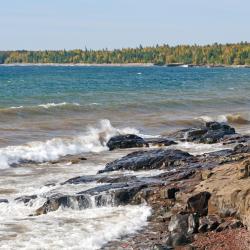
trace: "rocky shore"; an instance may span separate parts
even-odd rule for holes
[[[135,235],[128,235],[123,238],[109,242],[102,249],[207,249],[250,249],[250,235],[248,231],[250,227],[250,136],[237,134],[235,129],[224,123],[208,122],[201,127],[182,130],[169,135],[168,137],[148,139],[133,135],[120,135],[111,138],[107,144],[110,151],[117,150],[131,149],[130,153],[109,163],[95,175],[74,177],[61,183],[62,186],[68,184],[75,185],[94,182],[99,183],[96,187],[69,195],[60,193],[46,197],[46,202],[29,216],[38,216],[55,211],[61,207],[66,207],[83,210],[95,206],[116,206],[146,204],[152,208],[152,213],[148,220],[148,225]],[[194,155],[172,147],[181,142],[192,142],[198,145],[218,143],[231,146],[231,148],[199,155]],[[131,175],[121,173],[128,171],[138,172],[162,169],[162,173],[148,177],[141,177],[135,174]],[[77,156],[67,156],[51,163],[56,164],[60,162],[69,161],[73,164],[88,160],[82,155]],[[36,195],[18,197],[18,201],[26,203],[36,199]],[[6,199],[0,202],[8,202]]]

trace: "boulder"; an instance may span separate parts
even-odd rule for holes
[[[189,214],[176,214],[171,217],[168,227],[168,230],[171,232],[180,232],[186,234],[188,231],[188,222]]]
[[[199,128],[193,128],[181,130],[176,132],[172,134],[172,137],[183,141],[195,142],[202,143],[206,143],[210,144],[211,143],[215,143],[220,141],[226,136],[235,134],[235,129],[224,123],[214,122],[207,122],[203,127]]]
[[[168,149],[154,149],[156,150],[140,151],[135,152],[128,154],[128,155],[107,164],[104,170],[100,170],[99,173],[114,171],[121,170],[131,170],[136,171],[141,170],[160,169],[175,168],[183,165],[189,160],[193,159],[193,156],[186,152],[180,150]]]
[[[187,202],[187,207],[188,211],[192,213],[196,213],[200,215],[201,216],[207,215],[208,211],[208,200],[210,199],[211,195],[209,192],[201,192],[189,198]]]
[[[113,137],[108,141],[107,146],[109,149],[110,150],[119,149],[130,148],[143,147],[147,147],[149,146],[147,142],[142,138],[136,135],[130,134],[126,134],[128,135],[118,135]]]

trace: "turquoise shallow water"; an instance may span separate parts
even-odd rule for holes
[[[0,131],[2,131],[2,143],[16,144],[25,141],[64,135],[70,135],[81,132],[88,125],[92,125],[101,119],[108,119],[116,126],[132,126],[148,133],[158,133],[192,125],[200,119],[213,119],[226,120],[229,116],[229,122],[235,123],[239,128],[248,129],[249,110],[250,104],[250,69],[218,68],[178,68],[156,67],[106,67],[34,66],[0,66]]]

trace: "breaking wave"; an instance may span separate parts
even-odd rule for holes
[[[50,103],[42,104],[31,106],[13,106],[8,108],[4,108],[0,109],[0,111],[5,111],[5,112],[9,110],[13,110],[26,109],[35,109],[40,107],[41,108],[49,109],[50,108],[54,107],[71,106],[80,106],[80,104],[75,102],[71,103],[65,102],[61,102],[63,103]]]
[[[220,115],[216,117],[204,116],[199,117],[198,120],[201,120],[207,122],[211,121],[226,122],[234,124],[238,124],[243,125],[250,124],[250,120],[247,119],[247,118],[240,114],[229,114],[225,115]]]
[[[30,142],[24,145],[16,146],[9,146],[5,148],[0,148],[0,169],[8,168],[11,165],[30,161],[39,163],[58,159],[59,157],[71,154],[71,155],[89,152],[99,152],[107,150],[106,144],[109,139],[113,136],[119,134],[125,134],[130,133],[135,134],[139,134],[139,131],[135,129],[129,127],[121,129],[114,128],[111,124],[109,120],[101,120],[97,127],[88,127],[86,132],[84,134],[69,138],[54,138],[50,140],[44,142],[38,141]]]

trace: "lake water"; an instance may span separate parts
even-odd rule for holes
[[[109,153],[105,144],[110,137],[119,133],[133,133],[147,137],[166,135],[172,131],[192,126],[197,126],[203,122],[213,120],[228,122],[240,132],[250,133],[250,69],[216,68],[118,67],[44,66],[0,66],[0,199],[8,199],[10,203],[0,203],[0,249],[98,249],[108,241],[129,233],[135,232],[145,225],[151,209],[145,205],[135,206],[91,208],[83,211],[59,209],[58,211],[36,217],[28,216],[42,205],[48,196],[58,193],[72,194],[98,185],[97,183],[83,184],[75,186],[70,185],[62,186],[60,183],[70,178],[82,175],[92,175],[104,167],[106,163],[128,153],[120,151]],[[50,164],[49,160],[56,160],[63,155],[84,153],[88,160],[83,163],[74,165],[64,164]],[[222,145],[197,145],[190,143],[183,143],[175,147],[194,153],[207,152],[222,148]],[[38,198],[26,205],[14,200],[18,197],[37,194]],[[26,166],[17,164],[30,160],[38,163]],[[153,173],[138,172],[140,176],[157,174]]]

